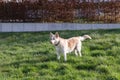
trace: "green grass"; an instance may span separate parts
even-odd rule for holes
[[[54,46],[49,43],[49,32],[38,32],[18,33],[0,33],[0,80],[120,80],[120,29],[115,29],[117,30],[94,30],[86,31],[59,31],[61,37],[68,38],[74,36],[78,36],[86,34],[89,34],[92,38],[92,40],[87,40],[83,42],[82,51],[83,56],[81,57],[76,57],[74,53],[67,55],[68,59],[65,63],[62,55],[60,62],[56,58],[56,56]]]

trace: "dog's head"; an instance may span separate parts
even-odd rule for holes
[[[58,32],[57,32],[54,34],[50,32],[50,42],[54,45],[56,46],[60,43],[59,36]]]

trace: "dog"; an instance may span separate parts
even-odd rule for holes
[[[82,56],[81,52],[82,42],[83,41],[86,39],[93,39],[88,35],[80,36],[76,37],[74,37],[67,39],[61,38],[58,33],[57,31],[55,34],[54,34],[50,32],[50,43],[54,45],[56,49],[57,59],[60,60],[60,54],[63,53],[64,57],[64,61],[67,61],[67,53],[69,53],[73,51],[75,51],[75,55],[78,56],[79,53],[79,56]]]

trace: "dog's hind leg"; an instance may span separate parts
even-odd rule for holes
[[[80,47],[78,50],[77,48],[77,51],[80,57],[82,56],[81,49]]]
[[[75,48],[75,55],[78,56],[77,50]]]
[[[79,53],[80,58],[82,56],[81,49],[81,44],[80,44],[79,45],[78,44],[76,48],[78,55]]]
[[[76,51],[79,53],[80,57],[82,56],[81,50]]]

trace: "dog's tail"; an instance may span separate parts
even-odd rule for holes
[[[87,39],[93,39],[88,35],[83,35],[85,36],[80,36],[80,40],[83,41]]]

